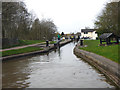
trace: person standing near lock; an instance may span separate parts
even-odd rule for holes
[[[58,39],[59,41],[61,37],[58,33]]]

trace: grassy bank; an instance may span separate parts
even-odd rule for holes
[[[19,40],[19,45],[27,45],[39,43],[46,42],[42,40]]]
[[[19,44],[8,47],[2,48],[5,49],[14,47],[27,45],[33,44],[42,43],[44,43],[42,42],[46,43],[46,41],[40,40],[19,40]],[[49,41],[50,44],[52,44],[56,43],[56,41]]]
[[[10,48],[14,47],[27,45],[39,43],[46,42],[42,40],[19,40],[19,44],[8,47],[3,48],[3,49]]]
[[[118,63],[120,63],[120,61],[118,61],[118,48],[120,45],[116,45],[102,46],[98,46],[99,44],[99,40],[84,40],[84,45],[89,45],[87,47],[83,47],[82,49],[81,47],[79,48],[87,51],[92,52],[105,57],[114,61]]]
[[[1,52],[3,57],[6,56],[15,55],[24,53],[36,51],[43,50],[42,48],[36,47],[25,47],[27,48],[23,48],[14,50],[9,50],[0,52],[1,55]],[[20,40],[20,44],[13,47],[19,46],[28,45],[32,44],[45,42],[46,41],[34,40]],[[48,43],[52,44],[56,43],[56,41],[51,41]],[[9,48],[10,48],[10,47],[9,46]]]
[[[51,41],[48,43],[52,44],[56,43],[56,41]]]
[[[3,51],[2,54],[3,58],[5,56],[15,55],[24,53],[36,51],[43,50],[42,48],[36,47],[25,47],[27,48],[23,48],[14,50]]]

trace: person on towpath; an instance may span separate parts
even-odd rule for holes
[[[61,37],[58,33],[58,39],[59,41]]]

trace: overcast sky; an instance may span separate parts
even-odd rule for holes
[[[58,27],[58,31],[61,32],[69,33],[73,32],[77,33],[75,32],[80,32],[80,30],[86,28],[84,27],[88,27],[93,28],[94,24],[94,21],[96,18],[98,16],[108,0],[24,0],[29,10],[32,11],[30,10],[34,11],[38,18],[40,19],[44,17],[45,18],[51,18],[54,22],[57,27]]]

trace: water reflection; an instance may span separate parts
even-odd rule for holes
[[[58,56],[59,54],[59,58],[61,61],[61,54],[62,50],[59,49],[61,48],[57,48]]]
[[[73,53],[73,49],[76,44],[77,43],[71,43],[64,46],[44,55],[39,55],[31,57],[28,58],[28,57],[20,59],[3,62],[3,87],[6,88],[17,88],[21,87],[38,88],[99,88],[104,87],[102,88],[110,87],[108,88],[114,87],[105,81],[106,79],[103,75],[103,74],[98,73],[96,70],[86,63],[79,58],[76,57]]]
[[[29,82],[24,81],[27,79],[29,79],[29,75],[30,75],[32,71],[31,70],[28,66],[30,62],[28,62],[25,58],[26,62],[25,63],[21,60],[20,60],[16,62],[17,61],[14,61],[10,62],[12,61],[4,62],[2,66],[3,76],[2,81],[3,87],[10,88],[11,87],[15,88],[16,87],[22,87],[20,86],[24,87],[28,87],[29,86]]]

